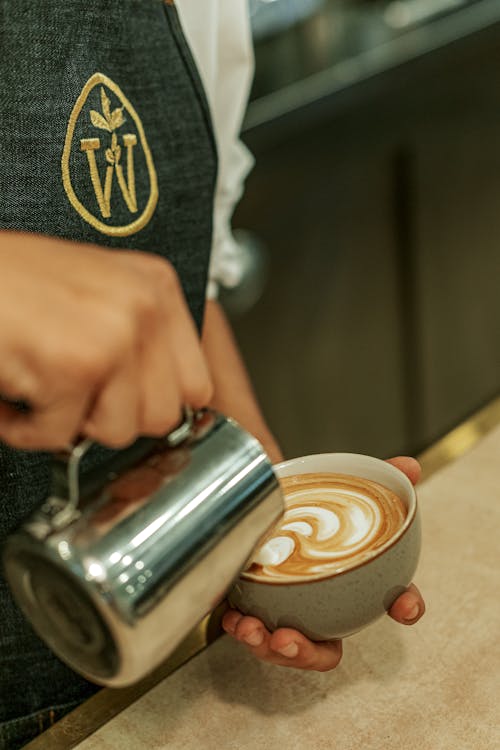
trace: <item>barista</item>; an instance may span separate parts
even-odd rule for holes
[[[205,0],[201,14],[199,0],[177,0],[178,8],[163,0],[53,0],[49,3],[9,0],[2,5],[0,84],[0,392],[8,401],[27,400],[32,410],[23,413],[0,401],[0,534],[3,539],[48,493],[49,452],[82,435],[118,449],[142,434],[163,435],[177,423],[184,403],[198,408],[209,404],[235,418],[262,441],[274,461],[281,453],[263,418],[224,314],[213,297],[218,282],[237,281],[238,257],[228,229],[229,218],[251,160],[237,138],[251,74],[250,38],[246,0]],[[4,580],[0,580],[0,748],[17,748],[98,689],[63,665],[35,636],[12,601]],[[335,667],[341,658],[341,643],[314,644],[294,630],[281,629],[270,635],[259,621],[232,611],[225,616],[224,627],[262,659],[292,667],[325,670]],[[423,615],[424,603],[413,585],[394,605],[390,616],[409,625]],[[413,459],[393,459],[416,482],[420,468]]]

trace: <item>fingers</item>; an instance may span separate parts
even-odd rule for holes
[[[256,657],[267,662],[278,665],[314,671],[328,671],[334,669],[340,662],[342,655],[342,641],[337,641],[316,643],[311,641],[295,629],[281,628],[271,634],[257,618],[245,616],[234,610],[230,610],[225,615],[222,622],[224,630],[237,640],[245,644]]]
[[[133,441],[139,430],[139,391],[138,387],[139,377],[137,362],[132,351],[124,360],[119,368],[111,374],[109,380],[100,390],[91,412],[88,416],[82,430],[84,435],[96,441],[114,448],[124,447]]]
[[[426,609],[424,600],[417,587],[412,583],[408,588],[406,592],[401,595],[392,606],[389,612],[389,616],[401,624],[411,625],[417,622],[424,614]]]
[[[327,642],[313,642],[296,630],[281,628],[273,633],[270,640],[271,651],[279,653],[287,658],[286,666],[292,666],[296,668],[323,672],[332,670],[338,665],[342,657],[342,641],[338,640]]]
[[[22,399],[30,405],[29,413],[22,413],[4,402],[0,408],[0,439],[18,448],[55,449],[65,446],[79,433],[114,448],[125,446],[141,434],[164,435],[179,422],[183,406],[203,407],[209,403],[213,389],[196,330],[175,270],[169,262],[151,254],[106,249],[26,235],[12,235],[0,242],[2,273],[0,281],[0,318],[5,324],[0,329],[0,394],[13,401]]]
[[[424,599],[415,585],[411,583],[406,592],[401,595],[392,606],[389,612],[390,617],[402,624],[411,625],[417,622],[425,614],[425,604]],[[418,483],[421,475],[421,468],[419,463],[414,458],[402,456],[398,456],[387,461],[404,473],[414,485]]]
[[[198,409],[208,405],[213,395],[213,386],[193,321],[189,313],[183,293],[177,278],[170,285],[166,321],[168,325],[168,334],[173,363],[176,369],[177,377],[181,385],[181,392],[183,403]]]
[[[58,450],[67,448],[77,433],[86,411],[87,405],[87,400],[85,396],[59,401],[44,410],[31,411],[27,413],[19,411],[12,407],[0,402],[0,439],[16,448],[32,450]]]
[[[153,283],[154,299],[141,297],[139,304],[142,323],[147,332],[139,341],[141,360],[141,408],[140,427],[143,434],[162,435],[178,424],[184,405],[200,408],[208,404],[212,396],[212,385],[196,329],[188,308],[179,280],[172,267],[160,259],[152,256],[147,258],[136,253],[128,261],[139,268],[147,280]]]
[[[235,610],[230,610],[223,616],[222,625],[225,631],[248,648],[256,658],[276,665],[321,672],[331,670],[338,666],[342,657],[342,641],[320,642],[312,642],[295,629],[281,628],[272,633],[267,630],[261,621],[254,617],[246,616]],[[413,625],[425,614],[425,603],[417,587],[412,583],[406,591],[398,598],[389,611],[389,615],[400,624]]]
[[[144,343],[143,364],[141,370],[141,386],[139,430],[143,435],[160,436],[167,434],[181,419],[183,400],[177,378],[175,374],[176,370],[174,366],[167,341],[150,340]]]
[[[418,482],[421,475],[421,467],[417,460],[411,457],[400,456],[388,460],[387,462],[393,465],[405,474],[415,486]]]

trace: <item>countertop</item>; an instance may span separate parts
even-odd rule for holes
[[[395,750],[403,747],[409,750],[498,750],[500,746],[500,642],[497,629],[500,621],[499,570],[500,487],[498,461],[500,453],[500,399],[458,428],[422,456],[426,476],[418,492],[422,516],[424,545],[417,581],[426,597],[428,612],[417,625],[408,629],[385,618],[366,630],[346,640],[343,662],[330,673],[311,673],[275,667],[258,662],[227,636],[222,636],[80,743],[106,703],[109,708],[120,691],[103,691],[28,746],[34,750],[76,747],[80,750],[200,750],[264,750],[282,746],[290,750],[360,750]],[[119,709],[119,699],[115,699],[114,712]]]

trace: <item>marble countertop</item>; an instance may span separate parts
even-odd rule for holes
[[[400,750],[498,750],[500,746],[500,643],[498,629],[500,620],[499,571],[500,487],[498,461],[500,453],[500,423],[478,440],[478,422],[463,425],[449,442],[445,441],[423,458],[433,472],[422,484],[418,493],[422,515],[424,545],[417,581],[425,595],[429,611],[417,626],[406,628],[386,618],[346,641],[343,662],[333,673],[310,673],[270,666],[256,661],[245,649],[224,635],[84,740],[61,743],[62,732],[50,732],[31,743],[32,748],[76,747],[80,750],[222,750],[264,750],[285,747],[289,750]],[[435,466],[472,445],[465,453],[437,471]],[[73,713],[73,728],[85,713],[85,705]]]

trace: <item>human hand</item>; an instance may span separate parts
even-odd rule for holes
[[[86,436],[111,447],[123,447],[140,435],[161,436],[177,424],[184,404],[199,408],[206,405],[212,396],[212,385],[200,344],[175,271],[167,261],[151,254],[113,250],[36,235],[0,231],[0,394],[8,400],[27,402],[30,408],[25,414],[0,400],[0,439],[18,448],[51,450],[65,447],[78,435]]]
[[[315,671],[328,671],[334,669],[340,662],[342,655],[342,640],[328,642],[313,642],[298,631],[290,628],[280,628],[270,634],[261,621],[254,617],[246,616],[235,610],[229,610],[224,616],[222,624],[225,631],[239,641],[245,644],[256,657],[273,664]],[[395,601],[388,614],[396,621],[406,625],[411,625],[417,622],[425,612],[425,603],[416,586],[412,583],[406,591]],[[414,485],[419,481],[421,471],[419,464],[415,459],[407,457],[397,457],[388,461],[405,473]]]

